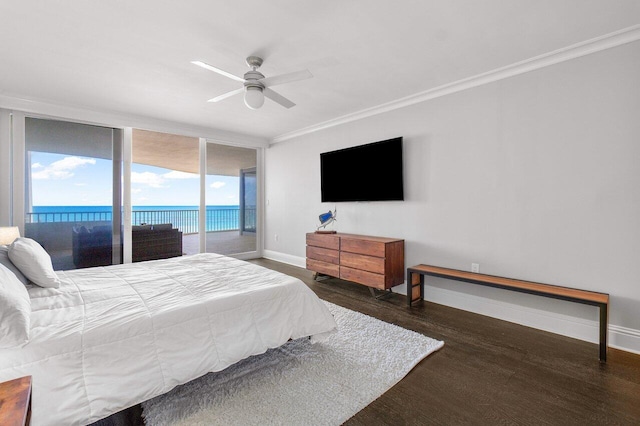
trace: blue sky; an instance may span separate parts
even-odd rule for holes
[[[31,152],[32,200],[34,206],[100,206],[111,205],[112,189],[112,161],[103,159],[37,152]],[[137,206],[178,206],[187,205],[191,206],[199,204],[199,182],[198,175],[174,171],[157,167],[132,164],[132,205]],[[206,205],[239,205],[239,177],[217,176],[206,176]]]

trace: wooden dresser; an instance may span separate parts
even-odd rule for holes
[[[340,233],[330,234],[308,233],[306,237],[306,268],[311,271],[354,282],[378,289],[385,290],[397,285],[404,283],[404,240],[389,238]]]

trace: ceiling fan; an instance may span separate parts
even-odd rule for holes
[[[251,70],[246,72],[243,77],[238,77],[232,74],[200,61],[192,61],[192,63],[201,67],[217,73],[234,80],[243,83],[243,87],[226,93],[208,100],[208,102],[217,102],[234,95],[244,92],[244,100],[247,107],[254,110],[260,108],[264,103],[265,96],[286,108],[290,108],[296,105],[293,102],[274,91],[269,87],[281,84],[307,79],[314,76],[307,70],[299,71],[267,78],[257,69],[263,64],[263,59],[256,56],[248,56],[246,61]]]

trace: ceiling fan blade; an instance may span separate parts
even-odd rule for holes
[[[208,100],[207,102],[217,102],[237,94],[243,93],[245,89],[244,90],[244,87],[237,89],[218,96],[214,98]]]
[[[192,61],[191,63],[199,66],[208,70],[212,71],[239,82],[243,82],[246,81],[242,78],[215,67],[200,61]]]
[[[312,78],[313,76],[310,71],[305,69],[305,70],[280,75],[266,78],[259,80],[267,87],[269,87],[281,84]]]
[[[265,87],[263,90],[263,94],[270,99],[286,108],[290,108],[296,105],[292,102],[286,98],[274,91],[270,89]]]

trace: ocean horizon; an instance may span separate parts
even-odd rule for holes
[[[56,213],[79,212],[90,212],[94,211],[105,212],[112,212],[112,206],[32,206],[32,213]],[[200,206],[192,205],[186,205],[182,206],[172,205],[156,206],[138,205],[131,208],[138,211],[149,210],[198,210]],[[206,208],[217,209],[223,209],[227,208],[232,209],[238,209],[240,205],[207,205]]]
[[[184,233],[194,233],[198,231],[199,221],[199,206],[153,206],[141,205],[132,207],[132,225],[170,223]],[[34,206],[29,214],[32,223],[74,222],[79,224],[87,222],[103,222],[112,220],[112,206]],[[240,223],[240,209],[238,205],[206,205],[206,231],[226,231],[239,229]],[[255,227],[255,208],[248,208],[245,213],[245,229]]]

